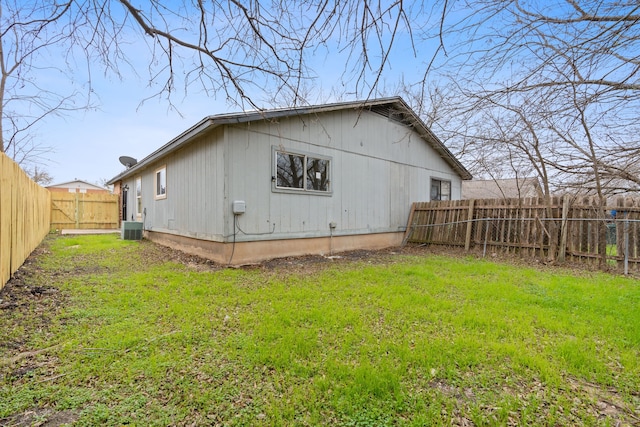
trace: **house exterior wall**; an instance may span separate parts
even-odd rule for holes
[[[142,209],[147,212],[138,219],[144,222],[145,236],[155,241],[222,262],[248,262],[280,256],[320,253],[361,248],[377,248],[396,245],[401,242],[412,202],[429,200],[431,179],[451,181],[451,198],[460,199],[461,178],[445,160],[409,126],[370,111],[343,109],[308,115],[284,117],[277,120],[263,120],[217,126],[177,150],[154,161],[122,183],[129,186],[127,219],[136,218],[136,177],[142,179]],[[276,189],[273,178],[276,174],[275,149],[330,158],[331,191],[323,194]],[[155,199],[155,172],[162,166],[166,167],[166,198]],[[233,201],[245,201],[246,212],[237,216],[232,213]]]
[[[336,253],[353,250],[364,249],[372,250],[398,246],[402,243],[403,233],[383,233],[330,237],[318,237],[314,238],[252,241],[238,242],[233,244],[204,240],[199,240],[178,235],[165,233],[156,233],[152,231],[146,231],[145,237],[157,243],[224,264],[240,264],[253,263],[278,257],[297,256],[308,254],[332,255]]]
[[[224,194],[224,154],[223,133],[221,129],[217,129],[200,137],[192,143],[154,163],[126,181],[129,188],[127,218],[135,217],[136,202],[135,181],[138,176],[142,178],[142,210],[146,209],[146,214],[137,220],[144,221],[144,230],[162,233],[170,233],[203,240],[223,241],[224,231],[223,206]],[[160,166],[166,166],[166,198],[155,199],[155,173]]]
[[[412,201],[429,200],[431,178],[451,181],[453,198],[460,199],[461,179],[445,161],[409,127],[399,122],[368,111],[360,113],[350,110],[341,110],[314,116],[291,117],[269,122],[265,121],[245,123],[227,127],[226,186],[225,235],[232,235],[234,228],[231,204],[234,200],[246,201],[246,212],[236,218],[241,231],[236,234],[236,241],[248,241],[364,234],[404,231]],[[331,193],[330,195],[274,191],[274,147],[288,151],[331,157]],[[330,230],[330,222],[336,222],[336,230]]]

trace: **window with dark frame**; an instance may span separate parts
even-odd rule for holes
[[[155,171],[155,199],[163,199],[167,197],[166,194],[166,166],[163,166]]]
[[[430,196],[431,200],[436,201],[440,201],[451,200],[451,182],[443,180],[435,179],[431,179],[431,185]]]
[[[276,151],[276,188],[307,191],[330,192],[330,159],[295,153],[291,153],[282,151]]]

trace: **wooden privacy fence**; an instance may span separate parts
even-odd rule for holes
[[[2,289],[11,276],[23,263],[28,256],[40,243],[49,231],[50,219],[50,192],[44,188],[39,186],[28,177],[19,166],[4,154],[0,152],[0,289]]]
[[[114,194],[107,193],[51,192],[51,229],[116,229],[119,225],[119,196]]]
[[[413,203],[405,236],[406,242],[437,244],[463,247],[467,250],[481,248],[483,252],[496,252],[517,253],[524,256],[535,256],[562,261],[566,259],[615,266],[640,270],[640,199],[620,198],[601,209],[594,198],[554,197],[548,204],[541,198],[467,200]]]

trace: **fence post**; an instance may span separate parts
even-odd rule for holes
[[[76,191],[75,196],[75,229],[79,229],[80,228],[79,225],[80,220],[79,215],[79,205],[78,194]]]
[[[565,262],[566,249],[567,245],[568,225],[569,199],[566,195],[563,197],[561,231],[560,246],[558,256],[558,262]]]
[[[486,256],[486,251],[488,238],[490,222],[491,218],[486,218],[486,226],[484,243],[483,254],[483,258],[487,257]]]
[[[468,214],[467,219],[468,220],[467,225],[465,240],[465,251],[469,251],[470,249],[471,240],[472,232],[474,209],[475,200],[471,199],[469,202]]]
[[[624,274],[628,276],[628,263],[629,255],[628,257],[629,247],[629,224],[628,213],[625,213],[624,230]]]
[[[413,219],[416,207],[416,202],[412,202],[411,208],[408,221],[407,228],[405,232],[401,246],[404,247],[407,243],[413,232],[414,227],[413,226]]]

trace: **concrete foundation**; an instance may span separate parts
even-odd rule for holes
[[[404,233],[400,232],[327,237],[260,241],[229,243],[216,242],[145,230],[144,237],[159,244],[177,249],[187,253],[203,257],[219,263],[236,265],[254,263],[270,259],[291,256],[314,255],[323,255],[327,256],[341,252],[360,249],[379,249],[401,245]]]

